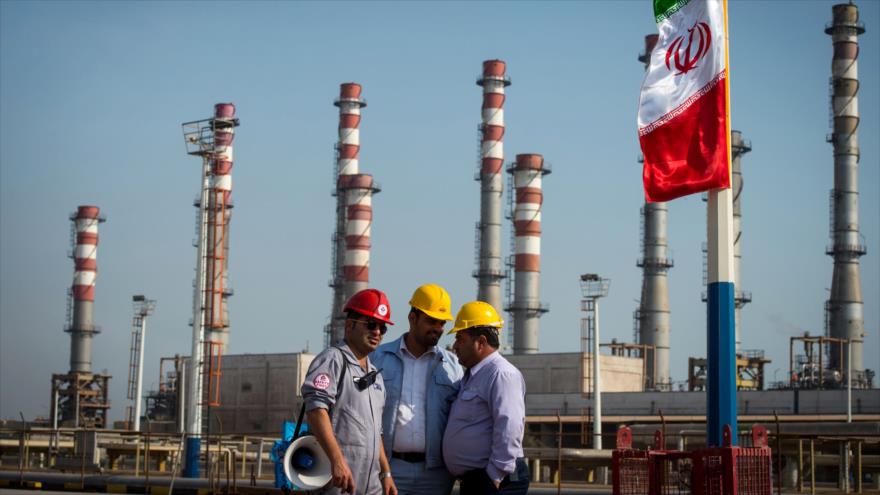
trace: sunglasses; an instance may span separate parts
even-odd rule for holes
[[[353,319],[352,321],[363,324],[369,331],[379,330],[381,335],[385,335],[387,331],[387,326],[385,323],[372,320],[365,320]]]
[[[363,391],[375,383],[377,376],[383,369],[379,369],[369,372],[363,376],[354,380],[355,385],[359,391]]]

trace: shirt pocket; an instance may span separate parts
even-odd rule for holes
[[[392,369],[384,369],[380,373],[384,386],[387,391],[386,393],[390,396],[399,396],[400,384],[403,382],[399,371]]]
[[[443,408],[444,412],[447,412],[452,403],[455,399],[458,391],[458,386],[452,382],[443,370],[437,370],[434,375],[433,380],[435,387],[435,392],[439,406]]]
[[[462,390],[459,396],[459,403],[458,408],[462,417],[470,422],[479,420],[486,413],[485,401],[482,399],[477,391],[469,390]]]
[[[434,371],[433,375],[434,381],[437,385],[453,388],[454,386],[453,382],[446,370],[441,367],[443,366],[438,366]]]

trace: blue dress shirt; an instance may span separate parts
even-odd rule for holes
[[[525,424],[525,383],[520,371],[497,352],[493,352],[466,372],[457,398],[451,408],[443,442],[443,457],[449,471],[457,477],[472,469],[485,469],[492,481],[499,481],[516,469],[516,459],[523,456],[522,442]]]

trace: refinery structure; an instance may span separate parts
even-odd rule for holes
[[[526,383],[527,431],[525,445],[533,480],[603,481],[600,467],[609,465],[614,433],[620,425],[632,425],[650,434],[658,423],[681,443],[702,441],[697,434],[705,428],[706,356],[689,356],[687,386],[673,386],[670,337],[676,322],[670,310],[670,271],[675,267],[668,232],[669,210],[665,202],[645,202],[639,206],[641,291],[633,317],[632,343],[601,338],[600,301],[610,293],[611,281],[596,273],[578,275],[582,290],[580,350],[548,354],[539,350],[540,318],[550,310],[541,293],[544,180],[553,170],[543,154],[531,152],[530,143],[505,140],[505,125],[518,125],[515,119],[505,119],[504,105],[511,82],[505,60],[485,60],[476,82],[482,91],[478,165],[473,198],[475,223],[475,298],[507,311],[504,354],[523,373]],[[94,372],[92,342],[101,332],[95,323],[97,260],[99,226],[105,219],[98,206],[82,205],[70,217],[74,271],[64,331],[70,334],[69,371],[51,375],[48,429],[123,430],[167,436],[176,468],[191,477],[219,475],[209,450],[214,440],[233,463],[241,461],[241,473],[268,472],[269,449],[248,442],[247,438],[272,438],[300,406],[299,387],[315,354],[309,353],[234,354],[235,332],[230,323],[228,300],[233,294],[228,273],[236,238],[231,234],[233,145],[239,122],[233,103],[216,103],[211,117],[182,124],[187,154],[199,158],[200,169],[196,201],[196,235],[190,345],[160,359],[159,377],[143,378],[144,361],[159,358],[144,353],[148,318],[157,302],[135,294],[127,391],[132,404],[124,422],[113,425],[108,420],[110,374]],[[737,383],[741,423],[776,422],[779,456],[786,461],[773,469],[790,485],[804,479],[803,444],[792,440],[798,436],[815,440],[822,434],[865,445],[865,472],[880,478],[880,399],[873,370],[865,369],[863,344],[866,334],[859,259],[868,252],[859,229],[859,121],[858,36],[865,31],[855,4],[835,5],[826,31],[833,45],[830,86],[833,129],[827,139],[833,150],[833,182],[830,194],[830,241],[825,252],[833,261],[831,287],[825,307],[824,334],[791,336],[783,381],[770,385],[763,351],[746,349],[755,330],[743,326],[741,313],[753,299],[742,278],[743,242],[748,240],[748,219],[743,220],[744,158],[753,146],[740,130],[731,131]],[[343,305],[350,296],[370,286],[373,215],[372,198],[382,189],[360,165],[361,117],[367,105],[360,83],[344,82],[333,104],[338,110],[332,192],[335,205],[330,252],[330,311],[324,331],[324,347],[340,342],[344,329]],[[86,448],[90,465],[112,464],[112,452],[128,452],[121,446],[98,448],[99,437],[76,434],[72,441],[82,461]],[[809,474],[828,480],[838,467],[847,469],[852,445],[844,450],[825,449],[821,469],[814,466]],[[644,38],[644,51],[636,57],[647,67],[658,38],[654,33]],[[64,465],[64,450],[56,432],[45,448]],[[225,446],[222,435],[240,435]],[[511,235],[503,241],[505,226]]]

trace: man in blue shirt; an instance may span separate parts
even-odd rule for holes
[[[389,453],[391,472],[400,495],[449,494],[454,484],[454,479],[444,466],[441,445],[450,407],[458,392],[463,370],[452,353],[437,346],[446,321],[452,320],[450,295],[439,285],[427,284],[416,289],[410,301],[411,310],[408,316],[409,330],[398,339],[381,345],[370,357],[375,366],[381,369],[386,390],[386,401],[382,420],[384,450]]]
[[[460,495],[478,495],[488,494],[523,495],[527,493],[530,481],[529,471],[523,457],[522,443],[525,425],[525,384],[521,373],[497,351],[500,343],[499,335],[503,322],[495,309],[481,300],[464,304],[456,316],[455,325],[449,332],[455,334],[454,350],[461,364],[467,369],[458,395],[451,409],[443,441],[443,457],[450,472],[461,480]]]

